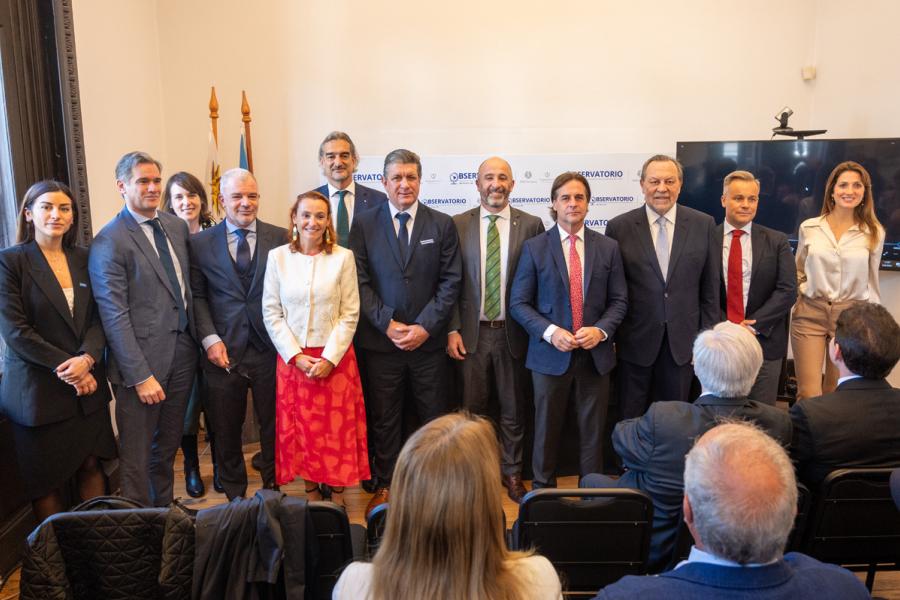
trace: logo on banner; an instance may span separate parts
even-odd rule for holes
[[[634,196],[591,196],[590,205],[600,205],[622,203],[627,203],[634,202],[635,200]]]
[[[614,179],[622,179],[625,173],[621,170],[583,170],[577,172],[588,180],[595,179],[601,179],[605,180]]]
[[[477,172],[450,172],[449,179],[452,184],[470,182],[474,182],[477,178]]]
[[[353,176],[355,182],[365,182],[382,181],[383,177],[382,173],[355,173]]]
[[[525,179],[531,179],[532,177],[532,173],[530,170],[526,170],[523,175]]]

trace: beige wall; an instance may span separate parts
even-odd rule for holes
[[[363,154],[379,154],[406,146],[423,154],[615,152],[674,152],[676,140],[766,139],[775,123],[772,115],[785,104],[794,108],[793,127],[828,127],[830,137],[900,136],[900,77],[893,63],[900,47],[892,28],[900,19],[900,2],[869,0],[851,5],[835,0],[688,0],[676,3],[601,0],[552,3],[534,0],[460,0],[455,3],[269,0],[251,4],[234,0],[76,0],[73,6],[94,226],[98,228],[121,207],[113,192],[113,164],[122,153],[138,147],[162,159],[167,174],[182,169],[200,174],[205,164],[209,86],[216,85],[220,106],[220,160],[225,168],[237,165],[240,90],[246,89],[252,108],[255,167],[263,197],[261,218],[281,223],[288,200],[319,182],[315,156],[319,141],[331,128],[349,131]],[[882,276],[884,301],[900,319],[900,273]],[[803,83],[799,69],[806,64],[818,67],[818,79]]]

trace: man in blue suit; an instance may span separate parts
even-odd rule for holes
[[[870,597],[864,585],[851,573],[837,566],[823,563],[800,553],[782,554],[795,519],[797,503],[797,486],[793,467],[784,449],[774,440],[752,425],[744,423],[729,423],[712,428],[701,437],[687,455],[684,470],[685,494],[683,500],[684,519],[695,541],[688,559],[672,570],[657,576],[628,576],[605,588],[595,597],[599,600],[639,599],[644,600],[717,599],[790,600],[812,597],[817,600],[862,600]]]
[[[421,163],[417,154],[400,148],[385,156],[383,176],[389,202],[359,215],[350,235],[350,247],[356,257],[362,318],[358,324],[356,344],[364,351],[368,374],[367,397],[372,418],[369,424],[375,446],[372,470],[377,486],[366,513],[386,501],[395,463],[401,446],[402,414],[408,388],[420,420],[428,421],[446,412],[449,406],[446,391],[448,380],[445,347],[449,319],[460,289],[461,265],[457,232],[451,218],[420,203],[418,199],[421,176]]]
[[[193,382],[197,358],[196,344],[192,334],[193,309],[189,278],[188,229],[183,220],[158,209],[162,187],[161,164],[144,152],[129,152],[116,165],[117,190],[126,203],[124,209],[97,234],[91,247],[89,259],[90,278],[109,347],[108,375],[116,400],[116,421],[118,426],[122,494],[147,506],[165,506],[173,501],[173,462],[179,446],[185,410]]]
[[[257,217],[260,195],[255,177],[248,171],[237,168],[225,172],[221,179],[221,197],[227,218],[214,227],[198,232],[191,240],[191,282],[195,303],[197,333],[206,354],[202,364],[209,388],[209,413],[216,436],[215,448],[220,481],[229,499],[245,496],[248,483],[242,448],[242,429],[246,412],[247,392],[252,389],[254,407],[260,427],[261,471],[264,488],[275,487],[274,449],[275,429],[276,352],[263,323],[261,303],[268,251],[288,242],[287,229],[261,222]]]
[[[603,434],[609,398],[609,373],[616,363],[611,341],[627,310],[627,289],[618,243],[584,226],[590,199],[590,188],[586,179],[578,173],[566,172],[556,178],[551,187],[551,215],[558,225],[525,242],[510,295],[510,313],[530,335],[525,366],[532,371],[535,408],[535,434],[533,456],[534,488],[555,486],[558,446],[570,397],[576,409],[580,443],[579,471],[582,476],[600,470]]]
[[[683,178],[682,168],[676,159],[663,155],[657,155],[647,159],[642,168],[640,182],[646,205],[620,215],[609,221],[605,234],[619,242],[631,301],[617,340],[617,392],[621,419],[640,417],[652,401],[673,400],[689,401],[692,376],[691,347],[698,332],[719,322],[719,276],[721,261],[721,247],[714,244],[715,222],[711,216],[677,204]]]
[[[347,133],[339,131],[331,131],[319,146],[319,164],[328,183],[315,189],[329,199],[339,246],[348,247],[350,231],[357,221],[357,216],[370,209],[375,208],[387,202],[386,193],[355,183],[353,176],[358,166],[359,158],[355,145]]]

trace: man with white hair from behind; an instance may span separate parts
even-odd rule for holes
[[[706,432],[687,455],[684,470],[685,494],[683,502],[684,519],[695,540],[690,556],[673,570],[657,576],[638,577],[628,576],[601,591],[597,600],[628,598],[678,600],[682,598],[779,599],[851,600],[870,597],[865,587],[853,574],[838,566],[823,563],[806,555],[794,552],[782,555],[795,518],[797,502],[797,486],[793,468],[785,450],[773,439],[751,424],[734,422],[720,425]]]

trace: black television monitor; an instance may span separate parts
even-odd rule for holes
[[[754,173],[761,183],[759,207],[755,222],[785,232],[795,250],[799,225],[804,219],[820,215],[827,177],[836,165],[847,160],[859,161],[872,176],[876,215],[887,231],[881,269],[900,271],[900,138],[873,138],[869,139],[820,139],[798,140],[685,142],[677,143],[677,157],[684,168],[684,180],[679,202],[712,215],[719,223],[725,218],[721,202],[723,179],[729,172],[740,169]]]

